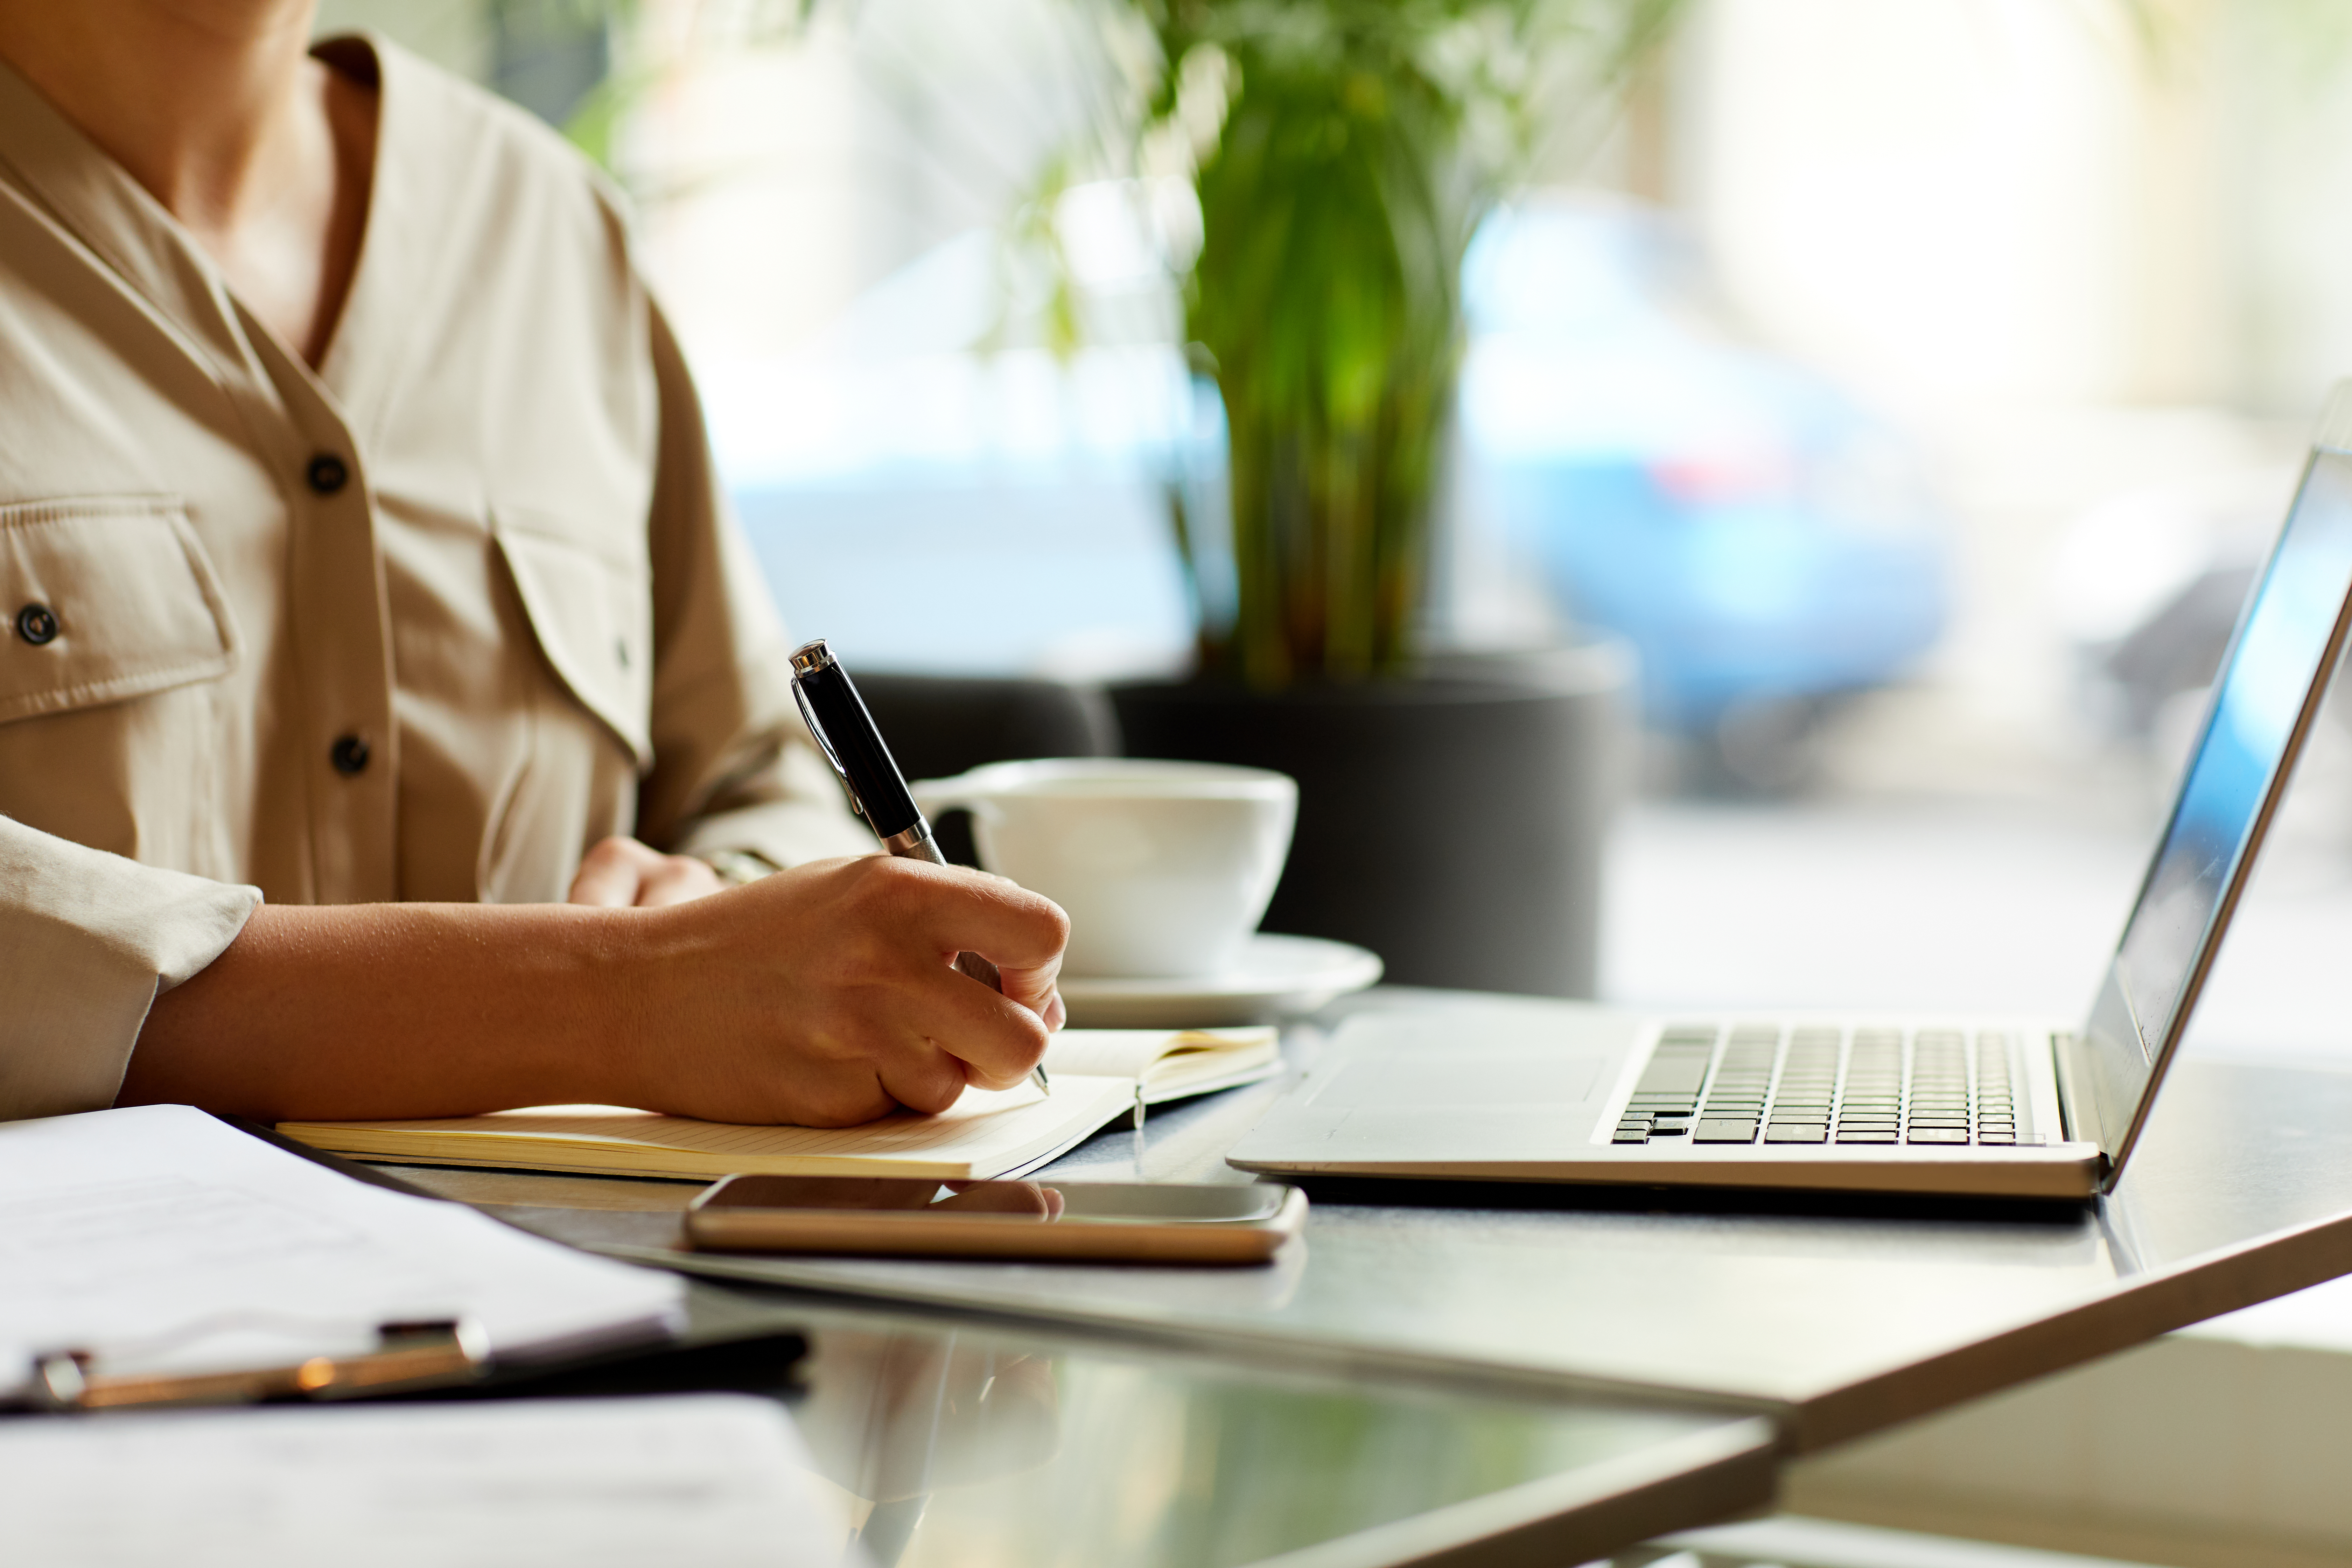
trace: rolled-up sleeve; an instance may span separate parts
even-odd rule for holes
[[[93,1110],[111,1105],[153,998],[203,969],[233,942],[261,899],[260,890],[158,868],[60,839],[0,816],[0,1120]]]
[[[797,713],[789,685],[790,642],[749,549],[732,521],[713,468],[699,404],[668,326],[656,310],[651,320],[661,423],[650,539],[654,576],[656,654],[652,720],[656,763],[640,796],[639,837],[671,853],[706,856],[723,851],[749,851],[782,868],[834,856],[876,853],[878,845],[855,816]]]

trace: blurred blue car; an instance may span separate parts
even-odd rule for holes
[[[1664,219],[1627,205],[1559,199],[1498,212],[1477,235],[1465,273],[1473,344],[1464,368],[1463,420],[1470,510],[1542,571],[1571,621],[1624,637],[1640,651],[1646,723],[1691,742],[1700,783],[1773,790],[1801,782],[1817,721],[1843,698],[1902,677],[1937,640],[1948,615],[1943,521],[1906,444],[1822,375],[1733,340],[1715,326],[1694,263]]]

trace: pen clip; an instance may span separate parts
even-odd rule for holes
[[[795,702],[813,739],[848,794],[852,805],[861,817],[866,816],[865,808],[855,786],[806,699],[800,679],[796,674],[791,683]]]

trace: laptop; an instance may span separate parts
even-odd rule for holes
[[[1689,1184],[2077,1198],[2112,1189],[2142,1131],[2344,647],[2352,597],[2352,380],[2334,389],[2292,507],[2226,650],[2201,732],[2118,945],[2084,1021],[1751,1012],[1649,1017],[1588,1005],[1498,999],[1451,1008],[1370,1012],[1349,1018],[1303,1078],[1228,1155],[1234,1166],[1265,1173]]]

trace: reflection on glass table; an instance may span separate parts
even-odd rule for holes
[[[1585,1561],[1658,1531],[1714,1520],[1765,1501],[1771,1489],[1765,1424],[1716,1410],[1467,1393],[1396,1383],[1306,1377],[1266,1366],[834,1309],[807,1313],[812,1350],[793,1414],[856,1539],[879,1568],[1242,1568],[1316,1546],[1315,1563],[1414,1562],[1433,1548],[1486,1548],[1506,1562],[1531,1552],[1563,1563]]]

